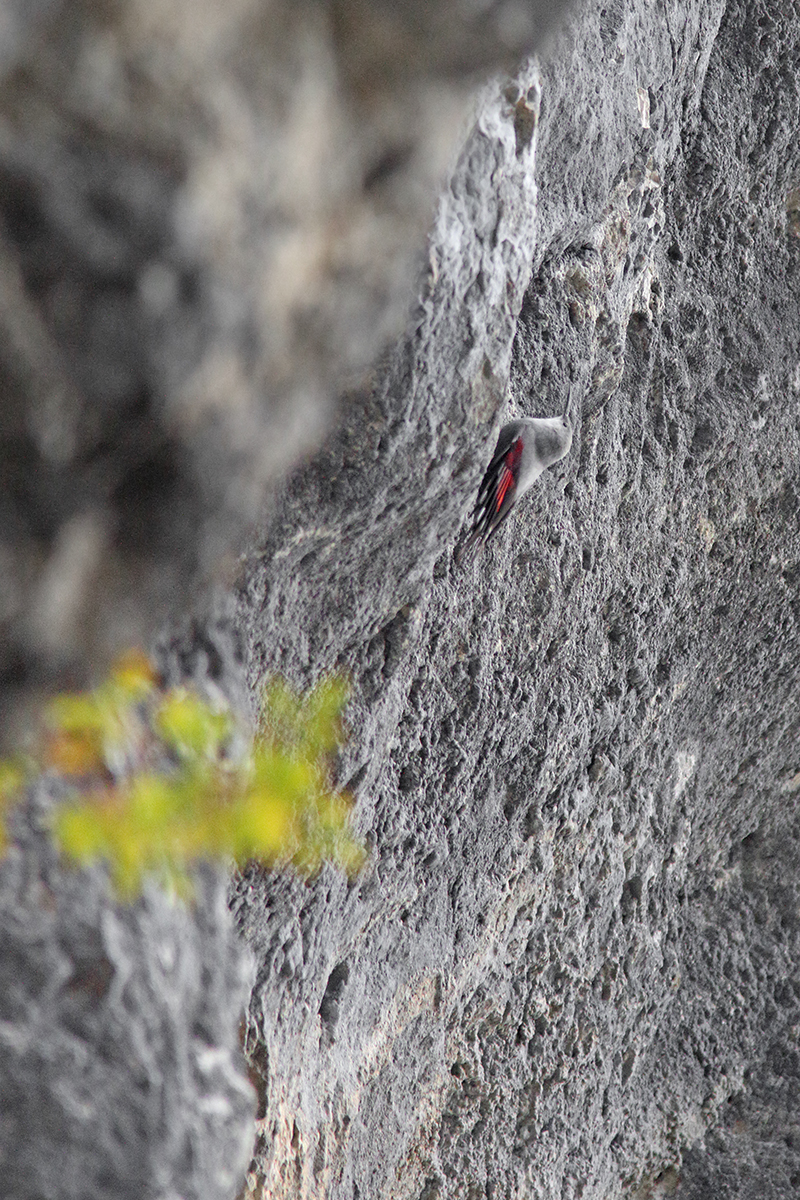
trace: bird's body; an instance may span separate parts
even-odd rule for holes
[[[494,454],[481,483],[472,516],[471,531],[458,557],[462,561],[473,549],[486,543],[522,497],[546,468],[565,457],[572,445],[572,426],[565,415],[546,418],[526,418],[513,421],[502,427]]]

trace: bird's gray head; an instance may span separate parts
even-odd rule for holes
[[[573,432],[569,419],[565,415],[538,420],[535,432],[535,443],[537,457],[545,466],[549,466],[565,457],[571,448]]]

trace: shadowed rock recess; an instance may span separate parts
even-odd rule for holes
[[[784,1198],[800,1189],[800,758],[798,709],[800,641],[800,3],[751,0],[594,0],[575,11],[549,50],[509,82],[488,85],[437,213],[410,332],[345,394],[335,435],[284,482],[234,592],[163,637],[162,663],[169,678],[192,676],[250,696],[273,671],[304,687],[328,669],[347,671],[354,687],[337,777],[356,796],[355,827],[371,849],[365,872],[351,881],[330,867],[310,883],[251,867],[231,883],[229,905],[256,962],[244,1036],[258,1093],[257,1134],[247,1196],[352,1200]],[[451,556],[503,419],[563,412],[568,403],[575,434],[571,455],[545,474],[481,557],[460,571]],[[203,1182],[184,1143],[159,1153],[138,1195],[224,1195],[225,1179]],[[107,920],[75,1003],[98,991],[112,1016],[131,976]],[[0,1027],[0,1047],[16,1061],[70,1018],[68,995],[27,1031],[27,1002]],[[191,1136],[226,1139],[238,1164],[247,1106],[227,1076],[218,1093],[221,1131],[187,1118]],[[116,1026],[80,1016],[69,1050],[78,1072],[100,1050],[125,1069]],[[51,927],[27,939],[21,961],[61,962],[62,941]],[[192,308],[193,287],[164,288],[157,273],[142,293]],[[107,1171],[87,1195],[120,1195],[112,1129]],[[233,1001],[244,973],[221,935]],[[193,1014],[200,1003],[192,975],[173,1003]],[[65,1138],[86,1109],[53,1106]],[[314,392],[333,322],[307,366]],[[216,296],[238,331],[241,313],[225,288]],[[221,1019],[212,1038],[194,1015],[196,1036],[225,1045]],[[12,873],[12,896],[24,899],[31,881]],[[22,1182],[14,1196],[57,1194]],[[175,1071],[195,1061],[182,1045]],[[369,63],[379,36],[358,52]]]

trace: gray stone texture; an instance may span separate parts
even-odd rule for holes
[[[371,866],[352,884],[329,870],[315,886],[249,872],[234,886],[233,907],[260,964],[248,1019],[267,1062],[257,1160],[265,1196],[432,1197],[791,1196],[800,1178],[796,1093],[800,981],[797,938],[798,463],[799,459],[798,10],[789,4],[588,4],[539,64],[489,95],[441,204],[415,328],[366,392],[352,394],[342,427],[314,462],[296,473],[240,584],[240,606],[253,687],[275,669],[304,684],[326,669],[346,669],[355,688],[339,775],[358,797],[356,825],[371,846]],[[547,473],[477,564],[459,573],[450,554],[503,417],[562,412],[573,385],[573,454]]]
[[[293,149],[295,108],[264,105],[278,142],[243,116],[224,71],[176,178],[171,151],[183,77],[148,116],[166,172],[139,172],[123,138],[117,177],[104,150],[80,169],[54,149],[35,169],[63,181],[116,180],[137,213],[168,213],[142,229],[183,230],[134,260],[157,271],[135,287],[138,307],[167,296],[170,317],[144,338],[126,314],[100,343],[148,361],[162,414],[186,457],[190,500],[158,500],[141,579],[153,588],[175,569],[175,543],[208,562],[251,507],[236,505],[285,473],[303,436],[284,431],[284,415],[328,410],[337,380],[346,379],[333,431],[316,457],[288,472],[251,542],[232,592],[163,634],[160,655],[169,678],[194,677],[253,707],[261,682],[276,670],[303,687],[328,670],[346,670],[353,689],[337,778],[356,795],[355,827],[371,849],[367,869],[351,881],[329,866],[311,882],[250,867],[230,884],[229,905],[256,962],[244,1038],[258,1092],[257,1139],[246,1192],[261,1199],[412,1200],[789,1197],[800,1189],[800,969],[798,680],[800,451],[800,4],[759,0],[591,0],[574,11],[546,53],[479,93],[475,119],[436,211],[409,332],[380,356],[423,251],[424,204],[386,241],[402,260],[363,274],[309,272],[318,305],[308,325],[292,320],[294,291],[272,324],[273,287],[306,279],[294,258],[278,281],[282,234],[260,210],[257,141]],[[503,419],[565,410],[576,428],[571,455],[545,474],[482,556],[460,571],[451,557]],[[368,112],[390,48],[405,44],[382,6],[360,5],[334,19],[337,70]],[[240,45],[256,8],[238,0],[220,34],[194,33],[192,61],[266,84]],[[457,90],[504,57],[465,51],[456,35],[440,72]],[[324,86],[311,26],[321,10],[299,5],[286,43],[312,55],[307,81]],[[426,66],[380,85],[414,96],[437,70],[422,51],[441,24],[406,31]],[[355,177],[400,199],[409,177],[380,153]],[[58,212],[79,261],[107,252],[65,202]],[[193,1194],[178,1150],[169,1177],[150,1174],[139,1194]],[[18,360],[41,366],[19,395],[60,396],[49,351]],[[247,1117],[209,1131],[242,1163]],[[211,354],[207,390],[184,411],[178,398]],[[68,17],[56,2],[30,7],[38,31]],[[212,988],[220,1014],[239,997],[222,969]],[[29,144],[0,125],[8,163]],[[180,203],[212,225],[170,224]],[[240,962],[228,933],[211,957]],[[30,293],[25,259],[7,287]],[[45,984],[28,983],[22,1018]],[[60,1008],[45,1044],[61,1045]],[[220,1016],[215,1044],[233,1047]],[[24,43],[27,9],[13,6]],[[373,262],[356,238],[355,263]],[[62,385],[91,391],[81,374]]]
[[[244,1070],[239,1042],[240,1013],[252,980],[252,959],[233,934],[223,871],[206,869],[197,876],[197,905],[188,908],[152,885],[134,905],[114,903],[103,870],[76,872],[59,863],[44,829],[57,795],[41,786],[24,810],[15,813],[14,846],[0,868],[0,1190],[4,1200],[140,1200],[149,1196],[218,1200],[235,1196],[251,1154],[254,1095]]]

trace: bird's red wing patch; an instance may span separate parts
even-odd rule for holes
[[[513,484],[514,480],[513,473],[504,462],[501,471],[501,475],[498,486],[495,512],[500,510],[504,499],[509,489]]]
[[[522,455],[523,444],[522,439],[518,438],[509,449],[503,460],[500,471],[500,477],[498,482],[495,512],[499,512],[503,502],[510,488],[515,484],[517,472]]]

